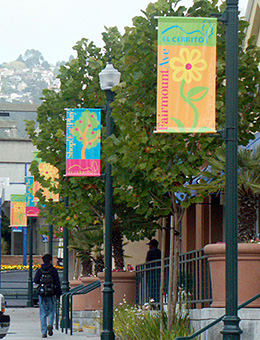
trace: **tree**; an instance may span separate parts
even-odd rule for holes
[[[105,151],[109,156],[108,160],[113,164],[114,175],[123,189],[125,199],[130,207],[137,207],[137,212],[147,217],[152,215],[161,216],[173,215],[174,219],[171,228],[171,248],[170,259],[174,258],[174,264],[175,272],[171,273],[168,298],[169,329],[172,325],[177,300],[179,244],[180,226],[185,209],[191,204],[198,202],[200,198],[191,194],[189,186],[197,175],[207,156],[214,154],[215,150],[221,147],[221,141],[208,135],[196,134],[154,134],[156,110],[156,29],[158,16],[185,16],[185,8],[172,1],[161,0],[147,6],[147,10],[143,12],[144,16],[134,17],[132,28],[127,28],[123,38],[123,46],[124,54],[121,72],[124,76],[124,80],[116,89],[117,95],[113,107],[113,115],[117,129],[105,144]],[[258,127],[257,121],[259,117],[259,97],[256,86],[259,81],[259,73],[257,69],[259,61],[259,52],[250,42],[246,50],[243,49],[245,36],[244,31],[247,24],[241,20],[239,38],[240,45],[239,54],[240,61],[239,72],[239,89],[240,93],[239,112],[239,138],[240,144],[246,144]],[[217,115],[218,130],[224,127],[225,120],[225,26],[218,22]],[[186,15],[208,17],[212,13],[222,13],[225,6],[218,7],[216,1],[196,1],[192,7],[188,10]],[[253,94],[250,99],[249,93]]]
[[[44,161],[57,167],[59,171],[58,188],[51,187],[51,182],[40,176],[37,162],[33,160],[31,168],[32,173],[39,182],[45,187],[60,194],[61,202],[46,202],[41,192],[38,193],[39,203],[46,205],[46,210],[40,213],[47,218],[47,223],[53,223],[52,218],[54,216],[54,223],[57,229],[66,223],[71,230],[75,228],[87,228],[93,225],[94,221],[100,221],[101,227],[104,220],[104,194],[105,190],[103,178],[71,177],[64,177],[65,171],[65,119],[66,115],[65,108],[81,107],[85,108],[98,106],[102,107],[105,102],[105,94],[100,89],[98,75],[108,60],[108,52],[103,56],[100,51],[92,42],[82,39],[74,47],[78,57],[60,68],[60,74],[61,88],[59,92],[44,89],[43,94],[43,101],[38,110],[39,133],[35,131],[35,125],[33,121],[27,122],[27,130],[31,139],[39,151],[39,157]],[[123,250],[123,235],[127,235],[131,240],[145,237],[144,229],[149,229],[150,233],[154,232],[156,223],[151,219],[144,219],[142,226],[133,209],[129,209],[121,198],[120,188],[115,188],[114,201],[114,210],[117,217],[114,223],[113,238],[114,242],[113,246],[117,269],[123,269],[124,265]],[[104,35],[104,40],[115,66],[119,68],[120,55],[122,54],[120,42],[121,36],[116,28],[110,28]],[[85,143],[86,148],[90,139],[100,138],[92,127],[97,125],[95,117],[89,117],[86,110],[74,132],[81,139],[82,126],[87,127],[87,123],[93,125],[88,131],[88,139]],[[69,197],[69,208],[67,212],[64,203],[64,197]],[[102,168],[105,169],[105,156],[102,152]],[[52,207],[53,215],[48,214]],[[102,113],[104,123],[105,113]],[[103,122],[102,131],[105,127]],[[91,123],[87,120],[91,119]]]
[[[143,16],[135,17],[133,21],[133,27],[127,27],[122,38],[116,28],[110,28],[103,35],[105,46],[105,55],[93,44],[84,39],[78,42],[74,48],[78,57],[60,68],[61,89],[58,93],[44,89],[43,103],[38,110],[39,133],[35,133],[33,123],[28,123],[28,132],[39,152],[39,157],[57,167],[60,174],[58,190],[62,198],[69,197],[70,208],[67,213],[62,202],[55,206],[55,225],[60,226],[66,219],[70,228],[93,225],[93,219],[98,219],[102,222],[104,214],[104,181],[100,178],[67,178],[63,176],[65,172],[65,107],[90,107],[101,106],[105,101],[104,93],[99,90],[98,75],[108,59],[108,50],[116,68],[122,72],[122,81],[116,89],[116,96],[112,112],[115,122],[115,134],[102,142],[109,161],[113,164],[115,212],[125,235],[125,224],[134,226],[135,238],[152,233],[159,217],[172,215],[171,236],[171,263],[170,268],[173,268],[173,255],[175,260],[175,272],[171,273],[171,283],[169,289],[169,328],[171,328],[177,300],[177,290],[180,225],[186,208],[191,204],[198,202],[201,198],[191,194],[191,190],[188,186],[198,174],[207,156],[214,154],[215,150],[221,147],[221,141],[209,135],[177,134],[154,134],[156,106],[156,57],[157,39],[156,34],[157,16],[184,16],[186,12],[185,8],[172,1],[161,0],[149,5]],[[259,96],[255,85],[259,83],[259,74],[258,69],[259,57],[257,49],[249,42],[247,49],[240,48],[239,89],[240,93],[239,120],[240,144],[246,144],[256,130],[259,117]],[[225,29],[223,23],[218,23],[217,117],[219,130],[225,125]],[[193,16],[208,16],[213,12],[219,14],[225,9],[218,7],[215,1],[211,2],[204,0],[195,3],[188,11],[186,15]],[[240,47],[244,44],[246,22],[240,21]],[[39,176],[35,161],[32,165],[32,173],[46,187],[49,183]],[[132,220],[124,219],[129,210],[133,212]],[[43,214],[48,218],[49,201],[46,210]],[[78,219],[74,220],[73,215],[79,212]],[[104,165],[104,153],[101,159]],[[253,94],[249,101],[249,93]]]
[[[41,65],[45,70],[50,70],[50,64],[48,62],[44,60]]]
[[[91,228],[84,229],[74,228],[71,234],[71,239],[69,248],[76,250],[76,256],[81,260],[82,266],[82,276],[89,276],[93,274],[93,262],[95,265],[94,272],[95,276],[98,272],[102,272],[104,268],[104,257],[102,253],[103,235],[101,228]]]
[[[27,67],[31,68],[39,66],[44,59],[40,51],[33,49],[28,49],[27,51],[26,49],[24,56],[21,56],[21,54],[17,60],[25,63]]]
[[[244,148],[240,148],[238,152],[238,242],[248,242],[256,238],[256,227],[258,202],[260,191],[260,146],[254,150]],[[202,177],[199,184],[190,186],[201,194],[206,195],[210,193],[224,193],[226,185],[225,166],[225,144],[223,148],[218,150],[215,155],[207,159],[207,164],[211,167],[200,173]]]

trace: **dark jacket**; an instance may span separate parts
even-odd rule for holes
[[[151,248],[147,253],[146,262],[153,261],[153,260],[157,260],[161,259],[161,250],[157,248]]]
[[[41,265],[41,268],[44,270],[48,270],[52,267],[51,274],[53,277],[53,281],[55,288],[55,294],[57,297],[58,298],[61,296],[62,292],[61,288],[60,281],[57,269],[51,264],[49,263],[45,263]],[[36,284],[40,284],[40,280],[42,275],[42,273],[41,269],[38,269],[35,275],[34,280],[34,281]]]

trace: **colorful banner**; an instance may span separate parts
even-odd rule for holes
[[[11,195],[11,203],[10,222],[10,226],[13,227],[18,227],[27,226],[26,206],[26,195]]]
[[[35,186],[34,177],[32,176],[27,176],[26,179],[26,216],[29,217],[36,217],[39,215],[40,209],[36,207],[38,199],[39,198],[35,197]]]
[[[45,179],[46,180],[51,179],[51,184],[52,186],[57,188],[58,184],[57,180],[59,177],[59,173],[58,169],[54,166],[48,163],[44,162],[39,158],[38,157],[38,152],[34,152],[34,160],[38,161],[38,168],[40,175],[44,177]],[[45,196],[46,200],[55,202],[59,201],[59,194],[55,194],[47,188],[43,187],[38,181],[34,181],[34,194],[33,194],[36,200],[37,200],[36,195],[35,197],[36,192],[40,190],[40,188],[43,192],[43,196]]]
[[[67,125],[66,132],[67,130],[66,143],[66,176],[100,176],[101,174],[100,150],[101,138],[101,109],[90,109],[83,108],[79,109],[67,109]]]
[[[157,82],[158,86],[157,93],[157,132],[166,133],[166,132],[179,133],[209,133],[216,132],[216,111],[215,107],[216,85],[216,39],[217,19],[211,18],[171,17],[160,17],[158,23],[158,63]]]

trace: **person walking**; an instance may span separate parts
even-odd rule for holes
[[[34,278],[34,282],[38,285],[38,294],[40,313],[41,328],[42,338],[47,338],[47,331],[49,336],[53,336],[53,329],[55,312],[56,304],[56,298],[59,299],[62,293],[60,282],[57,269],[52,265],[52,257],[50,254],[46,254],[42,257],[43,263],[37,271]],[[48,319],[48,324],[46,323]]]

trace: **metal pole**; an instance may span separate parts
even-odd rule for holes
[[[237,207],[238,197],[237,180],[238,162],[237,158],[238,146],[238,43],[238,0],[227,0],[226,12],[227,16],[226,45],[226,79],[227,83],[226,92],[226,180],[226,315],[223,320],[225,325],[222,331],[224,340],[239,340],[242,332],[239,326],[240,318],[239,320],[237,311],[238,303],[238,264],[237,257],[238,253],[237,246],[238,209]]]
[[[105,279],[103,293],[103,330],[101,336],[101,340],[114,340],[115,336],[113,330],[113,296],[112,267],[112,239],[113,217],[113,187],[112,168],[111,164],[106,161],[105,193]],[[111,116],[112,109],[110,105],[114,99],[114,93],[110,90],[106,90],[106,96],[107,100],[106,107],[106,137],[108,138],[113,132],[113,120]]]
[[[49,237],[49,253],[52,257],[53,255],[53,224],[49,225],[48,231]],[[51,207],[50,213],[52,216],[52,209]]]
[[[27,227],[22,227],[23,231],[23,265],[26,266],[27,266]]]
[[[66,225],[64,225],[63,230],[63,273],[62,288],[62,292],[65,293],[69,292],[69,288],[68,273],[69,270],[68,265],[68,229]],[[71,327],[70,326],[69,317],[69,297],[67,294],[66,296],[62,296],[62,315],[61,328],[65,328],[67,334],[67,328]],[[66,198],[65,203],[66,209],[68,209],[68,198]]]
[[[49,229],[49,253],[52,257],[53,255],[53,225],[51,224],[48,229]]]
[[[0,198],[0,288],[1,286],[1,272],[2,256],[2,249],[1,245],[2,233],[2,198]]]
[[[29,221],[29,265],[28,284],[28,304],[27,302],[28,307],[33,307],[33,266],[33,230],[32,217],[28,217]]]

